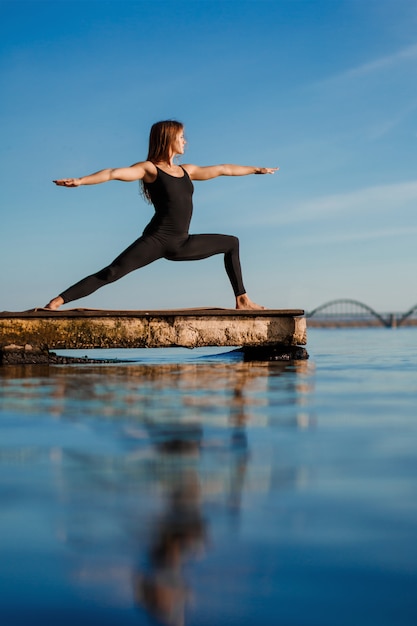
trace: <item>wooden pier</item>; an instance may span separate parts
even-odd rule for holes
[[[256,311],[228,309],[195,309],[148,311],[123,311],[79,309],[52,311],[44,309],[36,309],[28,312],[0,312],[0,364],[64,362],[50,350],[105,348],[150,348],[224,346],[241,348],[247,358],[266,360],[284,360],[308,358],[306,350],[306,322],[303,310],[262,310]]]

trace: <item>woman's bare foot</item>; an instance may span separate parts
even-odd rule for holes
[[[257,304],[252,301],[251,300],[246,293],[236,297],[236,309],[259,310],[263,310],[266,308],[262,306]]]
[[[58,296],[50,301],[44,308],[50,310],[57,310],[64,302],[63,298],[60,296]]]

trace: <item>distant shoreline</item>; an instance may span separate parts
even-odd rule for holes
[[[307,328],[355,328],[378,327],[385,328],[381,322],[377,320],[317,320],[307,317]],[[417,319],[407,319],[398,326],[401,327],[417,327]],[[397,326],[399,320],[397,318]],[[395,325],[391,326],[395,328]]]

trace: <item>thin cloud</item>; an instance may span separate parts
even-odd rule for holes
[[[412,60],[417,58],[417,44],[413,44],[402,49],[392,54],[383,56],[375,60],[361,65],[355,68],[348,70],[341,75],[341,77],[361,77],[392,67],[405,60]]]
[[[295,238],[297,245],[304,246],[313,246],[322,245],[350,243],[373,240],[402,238],[411,236],[415,237],[417,234],[417,227],[407,227],[377,229],[360,231],[347,233],[345,232],[327,231],[325,234],[297,236]],[[294,239],[287,239],[282,242],[282,246],[288,245],[293,248],[294,244]]]
[[[315,83],[315,86],[321,86],[330,85],[358,78],[369,77],[382,71],[396,67],[402,63],[417,59],[417,44],[412,44],[391,54],[382,56],[377,59],[359,65]]]
[[[415,100],[407,106],[400,110],[397,115],[393,116],[378,124],[376,124],[369,134],[369,138],[374,140],[381,138],[387,134],[396,127],[400,125],[417,107],[417,101]]]
[[[375,212],[380,213],[390,211],[394,214],[406,205],[417,202],[417,180],[405,182],[374,186],[344,193],[321,196],[301,203],[297,205],[281,205],[278,210],[275,207],[269,215],[257,215],[256,224],[278,225],[321,220],[336,217],[341,214],[347,214],[351,216],[362,212],[369,214]]]

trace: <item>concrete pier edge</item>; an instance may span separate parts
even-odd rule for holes
[[[309,358],[304,346],[307,342],[305,312],[300,309],[261,310],[255,311],[228,309],[207,308],[154,311],[124,311],[81,309],[62,310],[54,312],[43,309],[21,312],[0,312],[0,364],[36,364],[106,362],[105,359],[85,359],[58,356],[51,350],[106,348],[153,348],[182,347],[191,348],[211,346],[237,347],[243,354],[245,360],[292,360]]]

